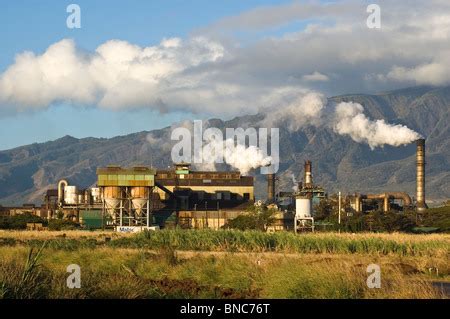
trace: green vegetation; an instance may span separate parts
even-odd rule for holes
[[[393,237],[392,239],[370,236],[354,238],[350,235],[344,236],[336,234],[306,234],[299,236],[289,232],[264,233],[257,231],[247,231],[225,230],[220,231],[204,230],[187,231],[183,230],[167,230],[156,232],[143,232],[131,237],[115,239],[107,244],[114,247],[154,248],[169,245],[181,250],[231,251],[268,251],[302,253],[341,253],[345,254],[360,253],[396,254],[403,255],[420,255],[435,254],[439,252],[449,252],[449,242],[444,240],[424,241],[396,241]]]
[[[449,240],[445,235],[434,235],[430,237],[414,235],[390,234],[375,235],[371,234],[356,234],[320,233],[296,235],[290,232],[267,233],[258,231],[218,230],[193,230],[173,229],[175,230],[147,231],[127,236],[118,236],[107,242],[104,237],[96,238],[84,236],[77,238],[66,238],[65,234],[56,236],[49,240],[43,238],[21,239],[14,237],[0,237],[0,246],[9,246],[24,245],[32,247],[38,247],[47,240],[49,248],[71,251],[86,248],[93,249],[97,247],[129,248],[138,249],[159,249],[163,247],[172,247],[178,250],[208,251],[247,252],[276,252],[321,254],[326,253],[337,254],[379,254],[384,255],[393,254],[403,256],[433,256],[449,254],[450,247]]]
[[[244,215],[241,215],[229,221],[224,227],[225,228],[243,230],[255,230],[266,231],[269,225],[271,225],[274,221],[274,215],[277,211],[274,209],[270,209],[265,206],[250,206],[247,210],[248,213]]]
[[[407,233],[412,232],[412,229],[417,226],[416,218],[416,212],[396,212],[392,211],[387,213],[379,211],[373,211],[375,212],[363,213],[355,213],[351,216],[341,216],[341,226],[339,227],[336,216],[329,217],[326,221],[333,222],[335,230],[339,229],[345,232],[362,232],[366,231],[373,232],[386,232],[390,233],[395,232],[405,232]]]
[[[80,224],[69,220],[61,219],[53,219],[48,221],[38,216],[34,215],[30,213],[21,214],[12,216],[4,216],[0,217],[0,229],[19,230],[23,230],[27,228],[27,223],[41,223],[44,227],[48,226],[48,229],[56,231],[65,230],[74,230],[80,228]]]
[[[450,206],[442,206],[444,207],[431,208],[426,210],[420,217],[420,222],[419,226],[426,227],[437,227],[439,232],[443,232],[450,233]]]
[[[427,232],[450,233],[450,206],[444,206],[437,208],[428,209],[422,213],[418,213],[414,211],[399,211],[391,210],[390,212],[374,211],[363,213],[350,212],[350,214],[344,213],[341,214],[341,225],[338,224],[337,207],[337,200],[334,196],[325,200],[315,206],[316,214],[314,221],[328,225],[326,230],[339,230],[343,232],[403,232],[408,233]],[[344,201],[343,207],[349,208],[349,203]],[[321,231],[320,226],[316,230]]]
[[[16,229],[14,230],[26,229],[27,222],[28,223],[41,223],[45,226],[47,224],[46,220],[43,219],[30,213],[24,213],[26,214],[22,214],[13,216],[1,216],[0,219],[0,229]]]
[[[48,229],[51,230],[55,231],[68,230],[74,230],[80,228],[80,225],[77,223],[69,220],[59,219],[53,219],[48,221]]]
[[[65,251],[46,247],[37,259],[35,254],[25,247],[0,247],[0,297],[5,298],[202,298],[438,298],[442,296],[431,287],[430,280],[435,279],[444,280],[449,274],[448,263],[439,258],[420,257],[337,255],[322,254],[318,255],[287,255],[271,253],[260,254],[208,253],[178,252],[168,246],[157,251],[143,250],[115,249],[106,247],[95,249],[82,249],[74,251]],[[380,264],[383,270],[382,289],[369,289],[366,284],[367,275],[366,266],[372,263]],[[81,289],[67,289],[66,284],[67,275],[66,267],[73,262],[81,266]],[[431,266],[440,268],[439,277],[430,274],[427,269]]]
[[[39,266],[38,261],[45,246],[45,242],[35,254],[33,247],[30,249],[24,266],[21,267],[17,262],[5,263],[0,263],[0,269],[5,277],[0,282],[0,298],[27,299],[34,299],[45,295],[49,292],[50,280],[43,270]],[[20,272],[16,270],[20,268]]]
[[[129,234],[120,234],[109,232],[66,231],[60,232],[0,231],[0,298],[249,298],[439,298],[443,296],[431,286],[431,280],[450,281],[450,267],[448,261],[450,246],[450,236],[445,234],[419,235],[395,234],[353,234],[321,233],[296,235],[288,232],[266,233],[257,231],[219,230],[188,230],[176,229]],[[383,273],[381,289],[368,289],[366,283],[367,275],[366,266],[373,263],[380,264]],[[74,263],[81,266],[81,289],[67,289],[66,284],[67,275],[66,267]]]

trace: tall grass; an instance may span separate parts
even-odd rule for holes
[[[286,260],[280,259],[272,266],[278,270],[267,275],[266,281],[263,292],[270,298],[298,298],[317,299],[328,298],[337,299],[344,298],[348,299],[375,298],[435,298],[439,295],[426,280],[405,274],[399,266],[395,264],[384,263],[379,261],[382,270],[381,275],[381,289],[371,289],[367,287],[365,279],[367,278],[366,266],[371,261],[363,259],[363,263],[355,263],[346,259],[336,260],[325,260],[314,263],[301,263],[294,266]]]
[[[42,268],[38,262],[45,246],[45,242],[36,252],[34,248],[30,248],[28,254],[27,259],[22,267],[16,259],[9,263],[0,262],[0,271],[3,275],[0,279],[0,298],[28,299],[37,298],[46,294],[50,286],[50,282],[46,269]]]
[[[394,254],[404,256],[448,256],[450,249],[450,235],[443,234],[425,235],[383,234],[375,234],[369,233],[355,234],[322,233],[297,235],[289,232],[266,233],[257,231],[220,230],[189,230],[173,229],[175,230],[149,231],[134,234],[119,234],[98,232],[88,233],[85,237],[82,232],[76,232],[76,236],[69,231],[64,233],[64,237],[60,233],[46,232],[41,235],[31,234],[24,232],[0,232],[0,246],[24,245],[34,247],[40,247],[44,241],[48,240],[48,247],[63,250],[74,250],[86,248],[93,249],[101,247],[158,249],[168,247],[178,250],[211,251],[244,252],[265,252],[309,253],[320,254],[327,253],[338,254]],[[112,241],[106,241],[104,237],[111,237]]]
[[[169,245],[181,250],[216,251],[227,251],[231,252],[244,251],[251,251],[255,252],[264,251],[301,253],[333,253],[388,254],[409,255],[413,256],[422,255],[448,254],[450,247],[450,237],[444,235],[427,240],[410,236],[405,239],[400,235],[378,236],[366,235],[362,236],[342,235],[333,233],[327,234],[311,234],[297,235],[288,232],[266,233],[255,231],[222,230],[218,231],[204,230],[187,231],[183,230],[167,230],[156,232],[143,232],[131,237],[118,238],[107,244],[112,247],[155,248]]]
[[[386,256],[314,254],[296,254],[250,253],[246,254],[179,251],[174,259],[171,250],[153,251],[104,247],[93,250],[85,248],[73,251],[57,250],[50,248],[45,249],[40,256],[39,267],[32,267],[31,275],[25,284],[21,284],[23,271],[28,259],[29,247],[0,247],[0,287],[4,282],[6,287],[22,287],[18,293],[7,292],[2,298],[189,298],[438,298],[443,297],[431,287],[430,280],[434,278],[427,272],[427,268],[432,265],[440,269],[440,276],[449,276],[449,266],[444,259],[424,257],[405,257],[393,255]],[[366,268],[369,263],[378,263],[382,270],[382,287],[378,289],[369,289],[366,284],[367,275]],[[70,289],[66,287],[66,266],[71,263],[78,263],[81,268],[81,289]]]

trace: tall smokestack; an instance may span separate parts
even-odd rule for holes
[[[269,203],[273,203],[275,200],[275,174],[273,173],[269,174],[267,174],[268,187],[267,190],[268,201]]]
[[[305,187],[311,187],[313,183],[312,180],[312,175],[311,173],[312,169],[312,165],[311,161],[307,160],[306,162],[305,160],[304,169],[305,173],[304,180]]]
[[[426,210],[427,206],[425,202],[425,139],[420,139],[416,141],[417,148],[416,152],[417,174],[417,186],[416,190],[417,210],[420,211]]]

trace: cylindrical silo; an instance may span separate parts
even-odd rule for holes
[[[94,203],[96,203],[100,201],[101,200],[100,195],[100,189],[98,188],[91,188],[91,196]]]
[[[103,187],[103,193],[105,204],[106,211],[107,211],[109,215],[115,219],[115,210],[119,208],[121,199],[122,191],[120,187],[114,186]]]
[[[77,188],[76,186],[65,186],[64,189],[64,204],[67,205],[75,205],[78,203],[78,199]]]
[[[310,218],[312,215],[312,201],[309,197],[298,196],[295,201],[296,205],[296,218]]]
[[[148,187],[132,187],[131,190],[131,200],[132,204],[137,216],[141,216],[143,210],[148,201],[150,192]]]

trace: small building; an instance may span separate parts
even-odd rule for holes
[[[34,231],[35,230],[40,231],[47,230],[47,227],[44,227],[42,223],[27,223],[26,225],[26,229],[30,231]]]

